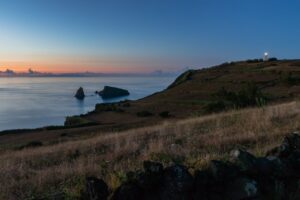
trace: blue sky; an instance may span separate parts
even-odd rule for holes
[[[300,2],[293,0],[286,1],[280,0],[158,0],[105,0],[12,0],[6,1],[0,0],[0,69],[9,67],[19,71],[31,67],[37,70],[48,71],[86,71],[133,72],[161,70],[177,70],[189,66],[195,68],[212,65],[227,61],[261,57],[265,50],[279,58],[299,58],[300,46],[300,29],[298,25],[300,18],[299,8]]]

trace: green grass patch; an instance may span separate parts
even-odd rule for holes
[[[86,125],[91,123],[92,122],[88,120],[79,116],[70,116],[66,117],[64,124],[66,126],[79,126]]]

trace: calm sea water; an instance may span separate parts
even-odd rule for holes
[[[50,125],[63,125],[65,117],[71,115],[76,115],[85,113],[94,109],[96,103],[103,103],[102,98],[93,94],[97,90],[101,90],[106,85],[124,88],[128,90],[132,94],[123,98],[113,99],[104,102],[112,102],[126,99],[135,100],[146,96],[158,91],[165,89],[175,78],[170,76],[162,77],[148,77],[91,77],[85,78],[80,77],[73,78],[73,77],[25,78],[0,78],[0,130],[27,128],[35,128]],[[83,87],[87,96],[84,101],[80,101],[74,98],[74,94],[81,85]]]

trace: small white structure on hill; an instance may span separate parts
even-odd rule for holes
[[[268,52],[265,52],[263,57],[263,61],[268,61],[269,60],[269,56]]]

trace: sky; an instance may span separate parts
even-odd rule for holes
[[[82,72],[86,71],[95,72],[151,72],[156,70],[171,71],[178,70],[188,67],[197,68],[219,64],[223,62],[261,57],[266,50],[271,56],[288,59],[299,58],[300,46],[300,23],[300,2],[296,0],[171,0],[12,0],[0,0],[0,71],[10,68],[16,71],[25,71],[29,68],[43,72]]]

